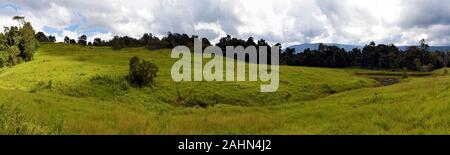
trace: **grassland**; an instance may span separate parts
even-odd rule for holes
[[[390,86],[376,87],[376,81],[369,77],[354,74],[365,70],[353,69],[338,69],[280,66],[280,89],[275,93],[259,93],[260,82],[173,82],[170,75],[170,70],[176,59],[170,59],[170,49],[149,51],[141,48],[123,49],[117,52],[105,47],[85,47],[61,44],[42,44],[33,61],[10,68],[0,69],[0,111],[0,133],[5,134],[450,134],[450,77],[443,74],[443,70],[435,71],[432,76],[422,77],[410,77]],[[158,64],[159,70],[155,88],[133,88],[127,85],[124,79],[128,72],[129,59],[135,55]],[[199,105],[209,105],[205,108],[198,106],[177,106],[179,98],[187,98]]]

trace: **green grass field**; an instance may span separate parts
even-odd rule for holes
[[[151,51],[139,48],[114,51],[106,47],[83,47],[75,45],[55,44],[42,44],[33,61],[8,68],[0,69],[0,134],[7,134],[450,134],[450,78],[440,70],[433,72],[433,76],[407,78],[396,84],[383,87],[375,87],[377,82],[367,76],[361,76],[354,74],[365,70],[355,69],[336,69],[280,66],[280,86],[276,93],[259,93],[260,82],[185,82],[175,83],[171,78],[170,72],[172,65],[176,60],[170,58],[170,49]],[[135,88],[128,86],[124,79],[128,72],[128,63],[131,56],[139,56],[158,65],[159,71],[154,88]],[[210,105],[205,108],[198,106],[178,106],[178,98],[188,98],[200,105]],[[98,79],[108,79],[106,82]]]

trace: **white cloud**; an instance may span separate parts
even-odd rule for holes
[[[131,0],[112,0],[108,1],[92,0],[80,0],[76,1],[62,0],[58,1],[44,0],[40,1],[20,0],[0,0],[0,25],[4,26],[14,24],[10,17],[17,14],[24,15],[32,22],[36,29],[43,31],[46,26],[60,31],[57,37],[58,41],[66,35],[75,38],[82,33],[91,32],[88,36],[90,41],[95,37],[110,38],[114,35],[127,35],[138,37],[149,32],[159,36],[165,35],[168,31],[181,33],[196,34],[214,41],[227,34],[245,39],[253,35],[256,39],[263,38],[273,43],[281,41],[285,45],[308,42],[337,42],[342,43],[365,44],[373,40],[379,43],[416,44],[419,37],[426,37],[431,44],[442,45],[450,45],[449,33],[450,27],[450,1],[444,0],[316,0],[285,0],[281,1],[271,0]],[[21,8],[16,12],[13,7],[2,7],[2,4],[13,4]]]
[[[194,30],[198,33],[196,34],[201,35],[210,39],[214,42],[218,42],[221,36],[225,36],[227,35],[226,32],[223,31],[221,25],[217,23],[207,23],[201,22],[194,25]]]

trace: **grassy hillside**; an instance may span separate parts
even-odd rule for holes
[[[170,58],[170,49],[150,51],[138,48],[114,51],[109,48],[93,47],[82,47],[74,45],[56,44],[43,44],[36,55],[35,60],[10,68],[0,69],[0,105],[0,118],[13,118],[0,120],[3,125],[0,132],[6,134],[221,134],[405,134],[409,133],[420,134],[434,134],[449,133],[450,118],[449,107],[450,98],[449,93],[450,82],[448,76],[425,77],[404,79],[399,84],[383,87],[375,87],[375,81],[365,76],[358,76],[354,74],[357,70],[280,66],[280,89],[275,93],[259,93],[260,82],[173,82],[170,75],[170,69],[176,60]],[[158,65],[159,70],[155,88],[145,88],[139,89],[128,86],[124,79],[128,72],[129,59],[135,54]],[[178,98],[189,98],[198,105],[210,105],[206,108],[177,106]]]

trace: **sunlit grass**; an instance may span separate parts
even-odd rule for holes
[[[141,48],[125,49],[114,51],[106,47],[83,47],[75,45],[55,44],[42,44],[33,61],[0,70],[0,103],[14,104],[27,118],[34,118],[33,123],[46,130],[62,128],[62,134],[448,134],[450,122],[450,84],[449,77],[444,75],[442,70],[432,73],[437,76],[417,78],[411,77],[398,84],[384,87],[374,87],[375,81],[367,77],[354,75],[359,69],[335,69],[285,66],[280,66],[280,85],[277,93],[259,93],[260,82],[186,82],[176,83],[171,79],[170,72],[172,65],[176,60],[170,58],[170,49],[149,51]],[[122,78],[128,74],[129,59],[135,55],[139,56],[158,65],[159,70],[155,88],[145,88],[139,89],[130,87],[126,91],[118,90],[116,86],[92,84],[91,79],[96,76],[106,76],[116,79]],[[193,92],[189,97],[209,105],[207,108],[176,106],[177,88],[183,96]]]

